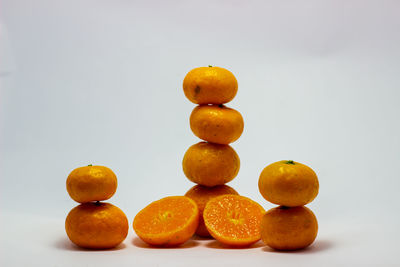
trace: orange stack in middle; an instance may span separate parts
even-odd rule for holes
[[[187,98],[193,103],[198,104],[191,113],[190,120],[190,126],[193,133],[203,141],[193,145],[187,150],[184,156],[182,164],[184,173],[189,180],[197,184],[188,191],[185,195],[194,200],[197,204],[200,212],[199,223],[196,234],[200,236],[210,236],[210,235],[204,224],[202,213],[207,202],[212,198],[220,195],[229,194],[239,194],[232,188],[225,185],[236,177],[240,168],[240,161],[239,157],[235,151],[229,144],[235,141],[241,136],[244,126],[243,118],[239,112],[224,105],[235,97],[238,87],[237,81],[234,75],[229,71],[223,68],[210,66],[192,69],[186,76],[183,83],[184,92]]]

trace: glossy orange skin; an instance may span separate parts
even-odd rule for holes
[[[283,161],[275,162],[265,167],[260,176],[258,184],[260,192],[265,199],[275,204],[290,207],[301,206],[311,202],[317,196],[319,189],[319,184],[317,176],[311,168],[303,164],[296,162],[283,160]]]
[[[133,223],[133,228],[140,239],[149,244],[155,246],[164,246],[168,247],[173,246],[178,246],[184,243],[193,236],[197,228],[199,220],[199,211],[195,202],[190,198],[183,196],[169,196],[153,202],[140,211],[135,217]]]
[[[192,102],[196,104],[222,104],[231,101],[236,95],[238,88],[238,84],[234,75],[229,71],[223,68],[217,67],[201,67],[191,70],[185,77],[183,83],[183,89],[186,97]]]
[[[188,149],[185,154],[182,162],[183,170],[187,178],[191,181],[198,184],[210,187],[227,183],[236,177],[240,168],[240,161],[239,157],[233,148],[228,145],[223,145],[204,142],[199,142]]]
[[[263,217],[261,225],[261,236],[264,243],[272,248],[279,250],[295,250],[304,248],[313,243],[317,235],[318,229],[318,225],[316,217],[312,211],[306,207],[302,206],[289,208],[281,206],[269,210]]]
[[[71,210],[66,218],[65,225],[66,232],[70,240],[76,245],[84,248],[97,249],[107,249],[112,248],[124,241],[128,233],[129,225],[126,215],[117,207],[108,203],[92,203],[94,202],[81,204]]]
[[[207,202],[211,199],[218,196],[227,194],[238,195],[238,192],[231,187],[226,185],[221,185],[212,187],[208,187],[200,185],[195,185],[184,195],[195,201],[198,207],[199,211],[199,224],[197,228],[196,233],[198,236],[207,237],[211,236],[206,227],[204,223],[203,215],[203,211],[205,207]]]
[[[112,170],[106,167],[102,166],[85,166],[74,169],[69,175],[66,182],[67,191],[72,199],[80,203],[84,203],[94,201],[99,201],[106,200],[112,197],[116,191],[117,187],[117,180],[116,176]]]
[[[190,118],[190,126],[193,133],[201,139],[210,142],[220,144],[229,144],[237,140],[242,134],[244,127],[244,122],[243,118],[239,112],[231,108],[226,107],[222,105],[221,106],[211,105],[200,105],[193,109]]]
[[[265,213],[264,208],[254,201],[246,197],[237,195],[223,195],[211,199],[207,203],[203,213],[204,221],[207,229],[213,237],[223,244],[236,247],[242,247],[249,246],[257,242],[261,237],[260,229],[262,217]]]

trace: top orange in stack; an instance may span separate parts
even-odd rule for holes
[[[224,105],[234,98],[238,89],[238,84],[234,75],[225,68],[209,66],[196,68],[190,71],[185,77],[183,83],[183,89],[186,96],[193,103],[198,104],[191,113],[190,120],[190,126],[193,133],[203,141],[191,146],[185,153],[182,164],[184,173],[189,180],[197,184],[186,193],[186,196],[190,197],[198,204],[200,215],[199,225],[196,234],[202,236],[209,236],[210,234],[204,224],[202,215],[206,202],[212,198],[224,194],[239,194],[232,188],[225,185],[236,177],[239,171],[240,165],[240,160],[236,152],[229,144],[235,141],[241,136],[244,126],[244,122],[241,114],[237,111]]]

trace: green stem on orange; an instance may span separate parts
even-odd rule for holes
[[[91,164],[87,165],[90,166],[94,166]]]
[[[293,160],[289,160],[284,163],[289,164],[295,165],[295,162]]]
[[[208,65],[208,67],[214,67],[212,65]]]

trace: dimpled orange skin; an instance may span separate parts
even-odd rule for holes
[[[200,185],[195,185],[184,195],[195,201],[198,207],[199,211],[199,224],[196,233],[198,236],[207,237],[211,236],[206,227],[204,223],[203,215],[203,211],[205,207],[207,202],[211,199],[218,196],[227,194],[238,195],[238,192],[231,187],[226,185],[221,185],[212,187],[208,187]]]
[[[207,202],[206,206],[203,212],[204,221],[207,229],[213,237],[223,244],[235,247],[242,247],[249,246],[257,242],[261,237],[260,229],[262,217],[265,213],[264,208],[254,201],[246,197],[237,195],[223,195],[218,197],[213,198]]]
[[[183,89],[186,97],[192,102],[196,104],[222,104],[231,101],[236,95],[238,88],[238,84],[234,75],[229,71],[220,67],[200,67],[192,70],[185,76],[183,83]]]
[[[199,142],[188,149],[185,154],[182,162],[183,170],[187,178],[191,181],[198,184],[210,187],[227,183],[236,177],[240,168],[240,161],[239,157],[233,148],[228,145],[223,145],[204,142]]]
[[[125,239],[128,233],[129,225],[126,215],[117,207],[108,203],[92,203],[94,202],[81,204],[71,210],[68,215],[65,222],[65,228],[68,236],[71,241],[78,246],[85,248],[96,249],[107,249],[115,247]]]
[[[281,206],[269,210],[263,217],[261,225],[261,236],[264,243],[272,248],[279,250],[295,250],[304,248],[313,243],[317,235],[318,229],[318,225],[316,217],[312,211],[306,207],[303,206],[290,208]]]
[[[69,175],[66,182],[67,191],[72,199],[80,203],[84,203],[94,201],[99,201],[106,200],[112,197],[116,191],[117,187],[117,180],[116,176],[112,170],[106,167],[102,166],[93,166],[89,165],[89,166],[80,167],[73,170]]]
[[[169,196],[153,202],[140,211],[135,217],[133,223],[133,228],[140,239],[149,244],[155,246],[163,246],[165,247],[178,246],[184,243],[192,237],[197,229],[199,218],[199,211],[195,202],[190,198],[183,196]]]
[[[222,105],[221,106],[211,105],[200,105],[193,109],[190,118],[190,126],[193,133],[199,138],[209,142],[220,144],[229,144],[237,140],[242,134],[244,127],[244,123],[243,118],[239,112],[231,108],[226,107]]]
[[[284,161],[275,162],[265,167],[260,176],[258,184],[260,192],[265,199],[275,204],[290,207],[301,206],[311,202],[317,196],[319,189],[319,184],[317,176],[311,168],[303,164],[297,162],[284,160]]]

